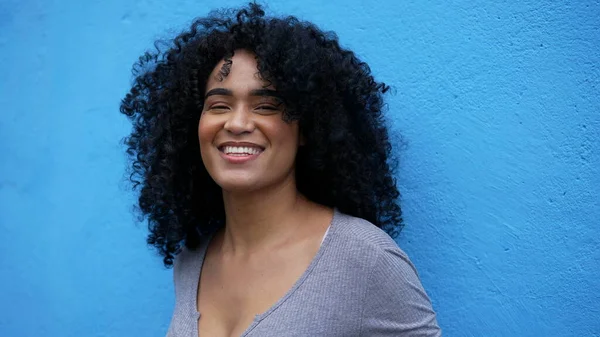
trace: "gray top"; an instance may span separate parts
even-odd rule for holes
[[[386,233],[367,221],[344,214],[336,210],[329,231],[316,255],[307,269],[290,290],[267,311],[257,316],[242,336],[280,337],[321,336],[335,337],[368,336],[442,336],[431,303],[420,282],[416,270],[406,255]],[[174,260],[174,281],[176,302],[167,337],[197,337],[200,315],[197,311],[196,301],[201,269],[209,239],[204,241],[195,251],[184,249]]]

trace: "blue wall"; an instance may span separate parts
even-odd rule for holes
[[[268,2],[274,13],[292,13],[338,33],[343,44],[355,50],[370,65],[379,79],[395,86],[396,94],[388,97],[392,130],[402,135],[406,146],[395,148],[402,160],[398,176],[407,226],[398,242],[411,256],[432,299],[446,336],[600,336],[600,73],[600,5],[599,1],[563,2],[548,1],[474,2],[466,0],[446,1],[406,1],[310,0],[294,4],[281,0]],[[241,1],[183,1],[133,0],[91,1],[1,0],[0,13],[0,336],[164,336],[171,313],[173,297],[170,270],[163,270],[158,257],[145,246],[145,225],[136,225],[130,208],[135,199],[124,180],[125,158],[119,141],[130,129],[117,107],[130,82],[130,66],[155,38],[171,36],[195,17],[214,7],[236,5]]]

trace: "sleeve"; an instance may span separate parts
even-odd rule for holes
[[[402,337],[441,337],[441,331],[436,320],[436,316],[429,299],[422,286],[414,267],[406,255],[399,249],[386,249],[381,251],[371,272],[368,288],[366,292],[361,321],[361,336]]]

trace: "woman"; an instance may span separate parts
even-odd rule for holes
[[[176,37],[166,51],[145,54],[134,67],[135,83],[121,104],[121,111],[133,121],[134,130],[126,142],[133,161],[132,181],[141,187],[139,206],[149,222],[149,243],[157,247],[167,266],[174,264],[176,304],[167,336],[440,336],[434,312],[412,264],[388,234],[395,235],[401,227],[401,211],[396,202],[398,194],[388,162],[391,148],[381,112],[383,95],[389,87],[374,80],[368,67],[351,52],[340,47],[335,36],[294,18],[268,18],[257,4],[252,4],[236,12],[220,12],[195,21],[190,30]]]

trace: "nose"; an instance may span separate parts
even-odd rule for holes
[[[247,107],[241,106],[228,113],[228,118],[225,123],[224,129],[233,134],[238,134],[249,133],[254,130],[254,125],[251,114]]]

